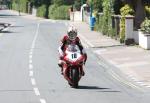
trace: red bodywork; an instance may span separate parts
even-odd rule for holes
[[[63,70],[64,79],[65,78],[71,85],[72,83],[72,79],[69,75],[70,70],[73,68],[74,68],[78,69],[79,73],[79,80],[78,81],[81,79],[82,75],[81,75],[83,71],[83,61],[85,60],[85,56],[83,54],[80,58],[75,61],[73,61],[69,60],[65,55],[64,57]]]

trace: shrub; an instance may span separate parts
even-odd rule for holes
[[[68,20],[69,18],[69,11],[68,13],[70,6],[67,6],[63,5],[58,7],[57,5],[51,5],[49,8],[49,18],[52,19],[57,19]]]
[[[43,6],[38,7],[37,12],[37,16],[40,17],[45,17],[46,15],[46,5],[41,5]]]
[[[22,12],[27,12],[27,0],[21,0],[17,1],[13,1],[12,4],[12,9],[20,11],[19,10]]]
[[[16,3],[14,1],[12,4],[12,9],[14,10],[18,10],[18,7]]]
[[[142,32],[150,34],[150,20],[146,18],[142,23],[141,26],[141,30]]]
[[[52,3],[55,5],[59,5],[57,6],[63,5],[65,1],[63,0],[52,0]]]
[[[150,6],[145,6],[146,14],[147,17],[150,18]]]
[[[109,34],[111,29],[112,29],[111,26],[111,16],[112,14],[111,5],[109,0],[104,0],[102,5],[103,7],[103,15],[102,20],[103,18],[102,23],[102,31],[105,36],[107,33],[108,36],[112,34]]]
[[[133,15],[134,14],[134,10],[127,4],[125,6],[120,9],[121,14],[122,18],[121,16],[121,20],[120,24],[121,22],[120,27],[121,28],[120,35],[120,42],[123,43],[125,39],[125,16],[128,15]]]
[[[75,9],[78,11],[80,11],[81,3],[81,1],[80,0],[76,0],[74,4]]]
[[[57,5],[51,5],[49,8],[49,16],[47,16],[51,19],[55,19],[55,14],[54,14],[56,11]]]

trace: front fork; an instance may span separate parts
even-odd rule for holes
[[[69,74],[70,73],[69,68],[71,68],[66,65],[68,64],[63,64],[63,68],[62,69],[64,77],[69,83],[72,83],[72,81]],[[83,67],[82,66],[83,65],[79,66],[79,81],[81,79],[83,71]]]

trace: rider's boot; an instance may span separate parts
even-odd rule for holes
[[[81,67],[80,71],[81,69],[81,75],[84,76],[85,74],[84,69],[83,71],[83,67]]]
[[[63,76],[63,65],[61,60],[60,59],[58,65],[61,69],[61,73]]]
[[[85,74],[85,73],[82,69],[82,74],[80,75],[84,76]]]

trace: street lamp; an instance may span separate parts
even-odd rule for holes
[[[82,17],[81,16],[82,20],[83,22],[83,15],[84,7],[85,7],[89,6],[87,4],[83,4],[81,7],[81,15]]]

